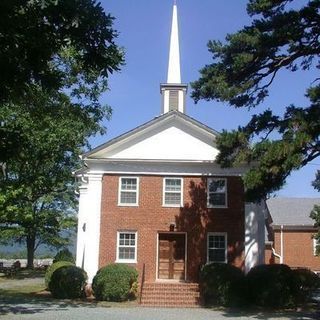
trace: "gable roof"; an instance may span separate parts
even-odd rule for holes
[[[315,204],[320,204],[320,198],[272,198],[267,200],[267,205],[268,209],[273,221],[273,226],[282,226],[280,225],[289,226],[314,226],[314,220],[310,218],[310,214]]]
[[[179,125],[189,129],[193,132],[197,133],[199,136],[204,137],[209,141],[210,139],[210,143],[213,147],[216,144],[214,142],[219,134],[218,132],[214,130],[200,122],[178,111],[170,111],[147,122],[117,137],[108,141],[92,150],[87,152],[82,155],[82,159],[94,159],[101,158],[101,154],[106,151],[117,148],[119,146],[129,141],[131,146],[135,139],[141,138],[145,134],[152,131],[165,126],[175,125],[179,124]]]

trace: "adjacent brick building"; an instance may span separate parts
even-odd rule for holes
[[[288,265],[293,268],[299,268],[304,267],[320,273],[320,257],[315,255],[316,243],[313,236],[318,230],[314,226],[314,222],[309,216],[315,204],[320,204],[320,198],[273,198],[266,201],[271,218],[269,228],[269,238],[266,247],[266,263],[283,263]]]

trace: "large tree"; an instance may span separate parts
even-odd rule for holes
[[[208,46],[213,58],[213,62],[202,69],[200,78],[192,84],[193,88],[192,95],[196,102],[200,99],[225,101],[235,108],[253,108],[262,103],[269,93],[269,89],[275,78],[282,68],[293,72],[300,69],[306,72],[320,68],[319,58],[320,54],[320,17],[319,12],[320,0],[301,1],[287,0],[249,0],[247,7],[247,13],[254,18],[250,25],[233,34],[227,35],[225,42],[215,41],[209,41]],[[268,109],[261,113],[254,115],[248,124],[230,132],[224,131],[218,141],[220,151],[218,162],[225,167],[235,166],[241,163],[250,163],[250,169],[244,178],[248,199],[253,200],[260,199],[281,188],[292,171],[301,168],[320,156],[320,92],[319,77],[315,76],[314,80],[306,90],[306,95],[309,99],[309,105],[303,106],[297,105],[283,106],[281,117],[281,106],[274,106],[276,113]]]
[[[72,172],[80,165],[78,156],[83,148],[88,147],[88,137],[99,132],[104,132],[103,120],[109,117],[111,110],[107,105],[101,103],[100,96],[107,88],[109,74],[118,70],[123,62],[123,53],[114,42],[117,33],[112,29],[113,18],[104,12],[100,4],[93,0],[2,0],[0,4],[0,163],[0,238],[5,241],[14,240],[26,243],[28,252],[28,267],[33,265],[34,252],[40,243],[59,246],[69,240],[61,238],[61,231],[75,225],[74,209],[76,205],[75,182]]]

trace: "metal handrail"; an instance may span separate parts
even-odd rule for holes
[[[143,287],[145,280],[145,263],[143,263],[142,273],[141,278],[140,285],[140,289],[139,302],[141,305],[142,299],[142,295]]]

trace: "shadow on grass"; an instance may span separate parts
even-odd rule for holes
[[[13,292],[9,290],[0,289],[0,315],[13,314],[37,314],[41,313],[45,311],[69,310],[71,308],[79,308],[84,306],[94,308],[98,305],[95,301],[90,301],[78,299],[79,300],[61,300],[52,298],[49,293],[42,292],[38,293],[21,293]]]

